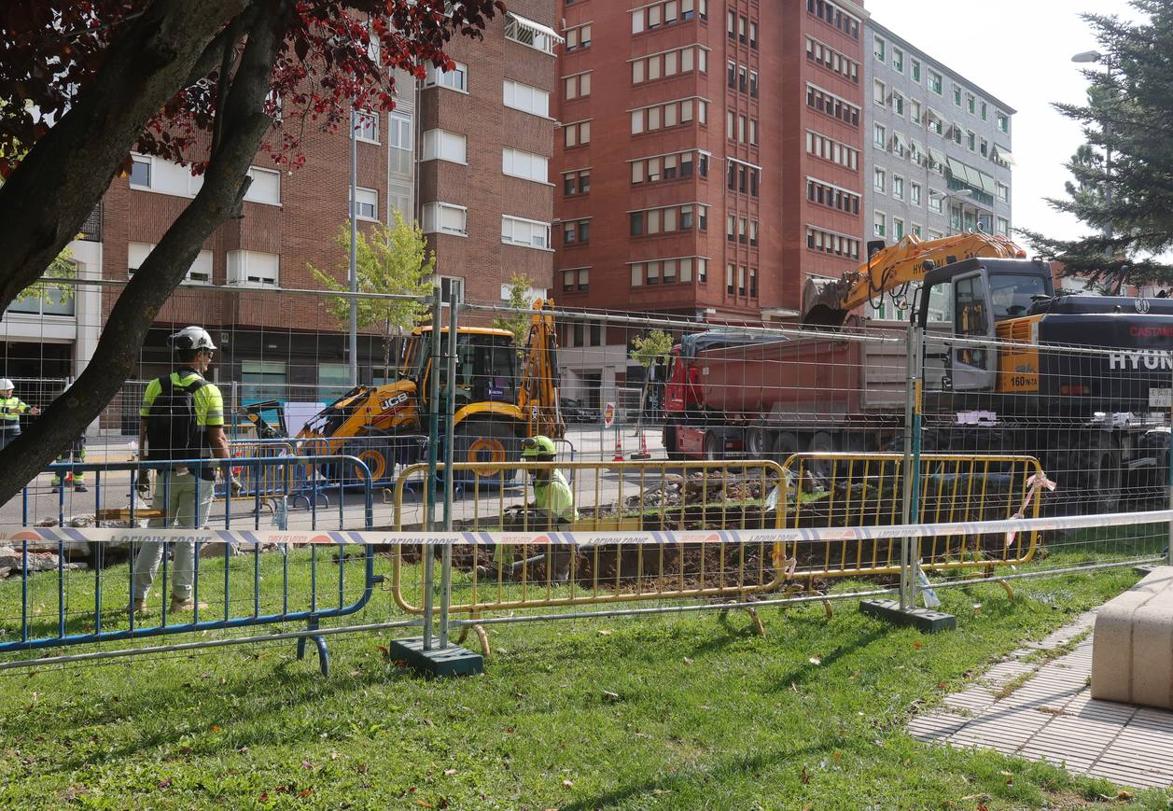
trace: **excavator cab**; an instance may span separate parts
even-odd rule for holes
[[[1030,338],[1031,309],[1037,301],[1051,299],[1054,289],[1049,267],[1042,262],[1013,259],[968,259],[928,271],[925,275],[917,315],[925,336],[925,383],[928,388],[961,392],[996,391],[1003,367],[994,348],[986,344],[965,342],[966,338],[985,341],[1001,337]],[[1021,320],[1026,333],[1004,323]]]
[[[512,334],[502,330],[466,328],[459,331],[456,349],[456,377],[454,395],[456,412],[474,403],[516,403],[518,387],[517,353]],[[431,328],[425,328],[409,339],[409,351],[419,365],[414,379],[420,380],[419,392],[421,403],[426,405],[431,392],[430,376],[434,365],[430,354]],[[439,385],[442,413],[449,395],[447,375],[442,370]],[[441,336],[441,354],[449,354],[447,329],[443,329]],[[427,344],[422,350],[413,344]]]

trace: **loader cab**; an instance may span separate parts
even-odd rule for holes
[[[518,395],[518,357],[512,333],[505,330],[486,328],[459,328],[456,349],[457,361],[455,395],[456,410],[473,403],[496,402],[516,404]],[[431,352],[431,327],[421,329],[409,339],[405,352],[405,368],[414,368],[414,379],[420,382],[418,390],[421,402],[426,402],[430,394],[430,377],[433,367]],[[448,355],[448,329],[441,329],[441,354]],[[442,374],[440,381],[440,395],[442,400],[447,397],[447,376]]]
[[[963,392],[994,391],[998,375],[998,360],[995,348],[979,343],[967,343],[965,339],[994,340],[998,322],[1028,315],[1036,302],[1051,298],[1055,294],[1049,266],[1044,262],[1015,259],[968,259],[930,270],[925,276],[917,316],[925,336],[925,385],[927,389]]]

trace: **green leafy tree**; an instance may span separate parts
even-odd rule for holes
[[[358,298],[357,319],[359,328],[379,327],[383,338],[383,367],[385,379],[390,377],[391,348],[395,335],[415,326],[427,311],[427,305],[421,300],[431,292],[435,261],[435,254],[428,249],[425,237],[417,224],[406,222],[399,211],[395,209],[393,225],[377,224],[357,232],[356,249],[356,272],[359,292],[374,295]],[[334,241],[346,258],[339,266],[342,277],[347,278],[349,269],[350,225],[348,221],[342,225]],[[349,284],[339,281],[336,274],[329,274],[309,265],[310,270],[319,283],[328,289],[341,292],[350,290]],[[343,323],[349,321],[350,301],[348,297],[332,298],[329,306],[333,316]],[[399,294],[419,298],[413,299],[378,297]]]
[[[1090,85],[1086,104],[1055,104],[1056,110],[1081,124],[1086,142],[1066,165],[1074,179],[1066,185],[1066,197],[1047,201],[1057,210],[1072,214],[1099,233],[1074,240],[1059,240],[1028,230],[1021,231],[1037,252],[1062,259],[1067,275],[1078,275],[1110,288],[1119,288],[1122,284],[1173,283],[1173,268],[1159,257],[1173,246],[1173,155],[1166,127],[1161,124],[1173,119],[1173,73],[1168,66],[1168,55],[1173,52],[1173,3],[1168,0],[1131,0],[1144,19],[1135,22],[1096,14],[1082,15],[1099,42],[1098,66],[1084,71]]]
[[[530,293],[532,280],[524,273],[516,272],[511,276],[509,283],[509,294],[506,306],[515,312],[496,317],[492,323],[495,328],[507,330],[513,333],[515,345],[521,351],[528,340],[531,318],[528,312],[532,308],[533,302]]]
[[[647,372],[641,396],[640,421],[645,410],[651,379],[651,370],[657,363],[666,361],[673,345],[673,337],[668,333],[662,330],[654,329],[644,335],[636,337],[632,342],[630,357],[644,367]]]

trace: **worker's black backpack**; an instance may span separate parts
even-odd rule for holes
[[[207,382],[200,377],[185,386],[176,385],[169,374],[158,379],[162,389],[151,404],[147,421],[148,460],[185,459],[201,458],[206,445],[204,430],[198,425],[195,406],[195,395]]]

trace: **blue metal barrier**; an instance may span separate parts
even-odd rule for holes
[[[31,626],[30,601],[30,540],[21,540],[21,602],[19,640],[4,641],[5,631],[0,625],[0,654],[21,651],[280,623],[305,621],[309,631],[317,630],[322,620],[356,613],[365,607],[382,578],[374,573],[374,548],[363,545],[364,577],[360,596],[346,603],[346,547],[351,540],[345,530],[344,504],[339,498],[337,531],[319,529],[316,501],[311,501],[311,531],[320,531],[337,545],[337,604],[319,605],[319,544],[309,545],[310,585],[307,608],[290,609],[289,548],[281,547],[281,610],[262,614],[260,543],[252,544],[252,612],[234,616],[229,563],[233,556],[230,544],[225,539],[222,610],[215,620],[200,618],[200,540],[195,543],[193,582],[194,611],[190,622],[168,623],[168,556],[164,552],[158,589],[162,604],[159,625],[142,625],[130,607],[134,597],[135,530],[129,532],[131,559],[127,605],[122,607],[130,622],[127,628],[103,628],[103,543],[93,544],[98,557],[94,562],[93,610],[89,613],[92,629],[84,633],[68,633],[65,547],[67,540],[84,540],[84,534],[65,525],[65,487],[60,487],[58,502],[58,527],[33,531],[56,535],[57,547],[55,633],[36,634]],[[265,479],[264,467],[303,467],[326,460],[348,465],[361,477],[364,490],[363,530],[373,528],[373,485],[369,470],[359,458],[343,456],[331,457],[266,456],[215,460],[177,460],[118,463],[55,463],[48,468],[64,480],[66,473],[93,473],[95,516],[102,514],[103,474],[152,471],[161,474],[181,466],[196,474],[195,503],[200,502],[200,485],[215,486],[198,475],[215,467],[226,475],[233,466],[253,470],[255,482]],[[232,530],[232,505],[246,500],[254,502],[253,528],[259,530],[261,490],[257,487],[250,496],[234,497],[229,487],[224,497],[222,517],[215,505],[208,521],[214,535],[222,520],[224,530]],[[324,635],[309,635],[318,650],[321,673],[328,676],[329,658]],[[132,483],[130,490],[129,519],[133,528],[145,510]],[[172,477],[160,475],[166,505]],[[28,485],[23,495],[24,525],[28,527]],[[296,655],[303,659],[306,639],[300,636]]]

